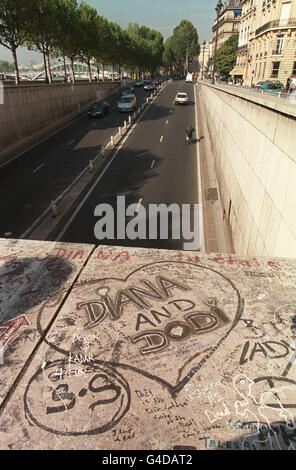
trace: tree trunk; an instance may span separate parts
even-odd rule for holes
[[[47,52],[45,53],[46,61],[47,74],[48,76],[49,84],[52,84],[52,76],[51,72],[50,61],[49,52]]]
[[[112,80],[114,83],[114,64],[112,64]]]
[[[102,63],[102,77],[103,83],[105,81],[104,68],[104,63]]]
[[[67,73],[66,62],[66,58],[67,57],[63,56],[64,68],[64,72],[66,78]]]
[[[92,83],[92,74],[91,69],[90,60],[87,61],[88,70],[89,78],[89,82]]]
[[[11,50],[12,52],[14,64],[15,78],[15,84],[18,85],[19,85],[20,81],[18,66],[17,56],[16,52],[16,48],[14,46]]]
[[[75,74],[74,63],[74,59],[70,59],[71,61],[71,73],[72,83],[75,83]]]

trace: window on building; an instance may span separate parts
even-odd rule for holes
[[[276,54],[278,55],[282,53],[283,46],[284,42],[284,35],[281,35],[277,36],[277,39],[275,53]]]
[[[271,76],[275,78],[278,77],[279,73],[280,66],[280,62],[278,60],[277,62],[273,62],[272,65],[272,71]]]
[[[285,26],[289,23],[288,22],[290,15],[291,6],[291,2],[286,2],[282,4],[281,14],[280,18],[280,22],[279,25],[281,26]]]

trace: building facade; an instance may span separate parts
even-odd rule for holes
[[[204,42],[200,47],[200,52],[198,60],[199,60],[200,70],[200,77],[202,80],[204,76],[208,70],[209,60],[211,56],[210,42]]]
[[[208,58],[213,59],[215,53],[216,45],[216,37],[217,39],[217,49],[226,41],[232,36],[239,33],[239,28],[242,9],[242,0],[227,0],[224,4],[220,12],[219,17],[215,18],[214,24],[212,29],[213,35],[212,39],[209,44],[210,57]],[[213,65],[210,66],[210,72],[212,69]]]
[[[246,85],[251,86],[259,81],[270,80],[278,80],[285,85],[288,77],[292,75],[296,74],[296,0],[243,0],[242,5],[242,15],[239,30],[239,45],[236,68],[232,71],[232,75],[237,75],[241,74]]]

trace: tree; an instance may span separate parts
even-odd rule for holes
[[[81,48],[80,57],[82,61],[86,63],[88,67],[89,78],[89,82],[92,82],[91,61],[96,56],[97,50],[97,45],[100,40],[100,29],[101,17],[98,17],[97,10],[94,8],[83,2],[79,5],[79,13],[81,24],[81,36],[80,34]]]
[[[14,72],[14,67],[13,63],[11,63],[7,61],[0,60],[0,71],[5,73]]]
[[[27,25],[27,47],[32,50],[36,50],[42,53],[45,58],[45,66],[49,83],[52,83],[52,78],[50,66],[50,55],[58,46],[58,39],[56,33],[56,27],[59,16],[59,9],[58,2],[49,0],[28,0],[28,10],[27,14],[31,21]]]
[[[55,33],[57,40],[55,52],[57,56],[62,56],[65,63],[65,58],[68,57],[71,63],[71,72],[72,82],[75,83],[75,75],[74,62],[79,59],[81,48],[80,36],[81,32],[81,24],[77,0],[55,0],[58,4],[57,22],[56,25]],[[65,75],[67,72],[65,66]]]
[[[236,64],[237,57],[236,55],[238,47],[238,42],[239,38],[238,35],[233,35],[219,47],[217,51],[216,58],[216,71],[223,76],[228,77],[231,71]]]
[[[27,14],[28,10],[27,8],[28,0],[0,0],[0,44],[2,45],[11,51],[13,58],[15,77],[16,84],[18,85],[20,81],[17,57],[17,49],[25,43],[27,37],[24,27],[25,22],[28,17]]]
[[[164,59],[167,66],[176,70],[180,73],[184,73],[184,70],[188,71],[189,67],[189,62],[200,53],[200,47],[198,41],[198,34],[196,29],[190,21],[186,20],[182,20],[179,25],[175,28],[172,36],[167,39],[165,46]]]

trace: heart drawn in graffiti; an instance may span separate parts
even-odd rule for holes
[[[96,363],[117,369],[134,371],[165,386],[172,396],[176,396],[222,344],[236,326],[243,312],[244,303],[238,290],[232,281],[220,273],[208,267],[191,263],[164,261],[144,266],[132,272],[124,279],[98,279],[76,284],[46,337],[47,344],[56,351],[67,357],[74,353],[78,354],[87,349]],[[37,322],[39,331],[43,336],[46,325],[48,303],[41,308]]]

